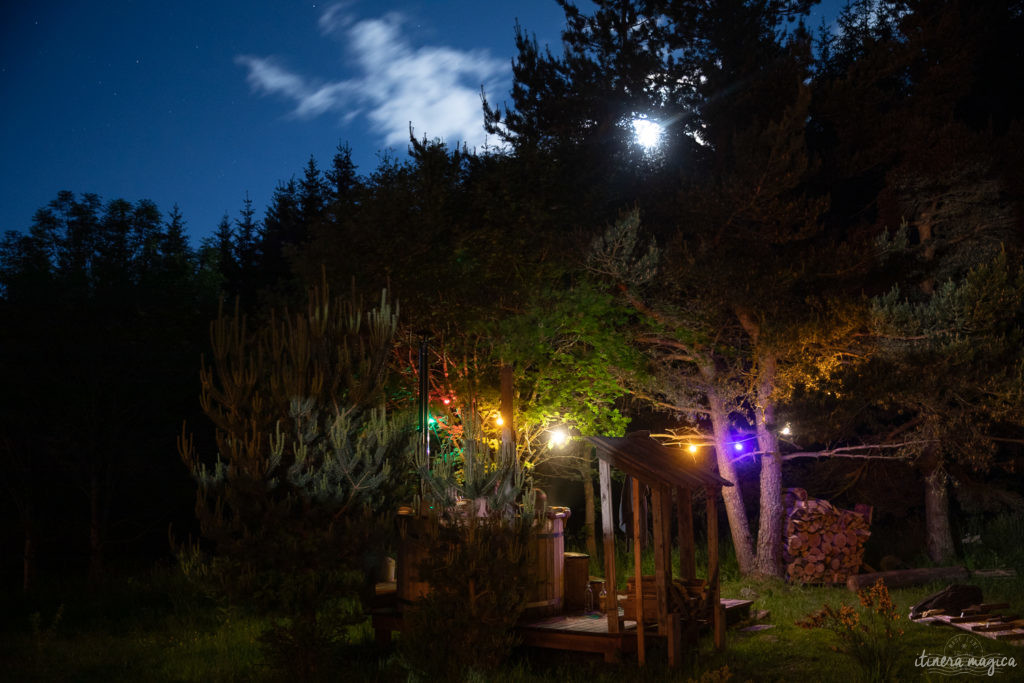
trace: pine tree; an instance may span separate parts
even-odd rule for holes
[[[79,545],[69,534],[87,537],[90,581],[102,582],[113,527],[144,529],[166,525],[178,469],[167,468],[168,436],[185,411],[195,387],[182,381],[182,358],[196,354],[194,321],[208,314],[202,307],[211,300],[187,262],[181,269],[168,267],[180,255],[165,251],[166,237],[160,213],[152,202],[115,200],[103,204],[98,196],[62,192],[37,214],[27,235],[9,236],[4,245],[0,277],[4,298],[6,343],[1,382],[18,401],[3,405],[5,452],[18,460],[31,455],[31,463],[25,470],[28,519],[46,510],[49,535]],[[45,471],[52,475],[47,489],[35,487],[37,474]]]
[[[265,637],[274,656],[295,658],[290,664],[309,676],[322,668],[338,635],[338,620],[347,617],[341,599],[357,595],[362,584],[351,572],[361,572],[370,557],[386,548],[395,475],[403,471],[403,449],[409,444],[410,428],[386,409],[384,388],[398,315],[384,294],[376,307],[365,312],[357,301],[331,297],[326,285],[310,292],[307,308],[301,313],[272,312],[266,325],[252,332],[242,312],[221,313],[211,328],[213,363],[202,367],[202,406],[217,429],[217,459],[202,459],[189,437],[181,442],[181,455],[199,483],[196,510],[204,536],[213,544],[214,562],[194,569],[210,578],[230,600],[241,599],[288,620]]]

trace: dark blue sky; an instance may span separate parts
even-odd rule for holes
[[[481,83],[496,102],[502,100],[510,87],[515,19],[545,43],[556,44],[564,20],[554,0],[354,0],[347,2],[204,0],[95,0],[58,2],[3,2],[0,11],[0,99],[4,126],[0,127],[0,231],[27,229],[33,213],[63,189],[100,194],[104,198],[153,199],[165,213],[178,203],[195,240],[210,234],[225,211],[235,218],[247,192],[261,214],[277,182],[299,174],[311,154],[325,168],[339,143],[349,143],[362,173],[374,170],[379,151],[390,148],[404,156],[410,120],[418,135],[484,144],[479,96]]]

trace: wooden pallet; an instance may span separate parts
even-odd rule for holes
[[[1024,618],[1016,614],[1003,614],[999,610],[1006,610],[1010,606],[1005,603],[990,603],[967,608],[957,615],[941,614],[933,614],[914,620],[915,623],[938,624],[946,624],[972,634],[1024,647]]]

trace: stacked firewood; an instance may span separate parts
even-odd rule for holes
[[[865,543],[870,534],[871,507],[858,505],[856,511],[841,510],[825,500],[809,498],[803,489],[788,489],[784,498],[787,511],[783,554],[788,580],[798,583],[825,584],[844,584],[850,575],[857,573],[862,563]]]

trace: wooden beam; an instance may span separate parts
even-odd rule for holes
[[[669,587],[671,572],[671,565],[670,545],[666,544],[666,537],[665,528],[667,520],[664,514],[664,500],[668,495],[668,491],[661,486],[656,486],[651,488],[652,498],[653,535],[654,546],[655,580],[657,603],[658,635],[666,636],[668,628],[668,613]]]
[[[696,578],[696,570],[693,523],[692,496],[690,489],[683,487],[677,487],[677,504],[678,538],[680,561],[680,574],[683,579],[691,580]]]
[[[717,491],[709,485],[706,489],[707,513],[708,560],[708,585],[711,603],[712,615],[712,626],[715,648],[721,650],[725,648],[725,617],[720,598],[720,576],[718,532],[718,522],[716,500]]]
[[[679,614],[671,611],[670,598],[670,589],[673,579],[673,573],[671,553],[672,538],[671,529],[672,511],[672,487],[662,485],[659,489],[662,548],[665,556],[665,580],[666,584],[665,607],[666,611],[664,627],[664,633],[667,639],[668,661],[669,667],[673,668],[681,662],[681,636],[680,619]]]
[[[599,460],[599,473],[605,576],[606,603],[605,608],[609,633],[618,633],[620,629],[619,625],[615,557],[614,532],[614,521],[612,497],[610,465],[606,460]]]
[[[637,643],[638,662],[642,667],[645,663],[644,602],[643,604],[642,560],[640,529],[640,481],[634,476],[632,482],[633,521],[634,543],[634,565],[635,573],[634,582],[635,586]]]

